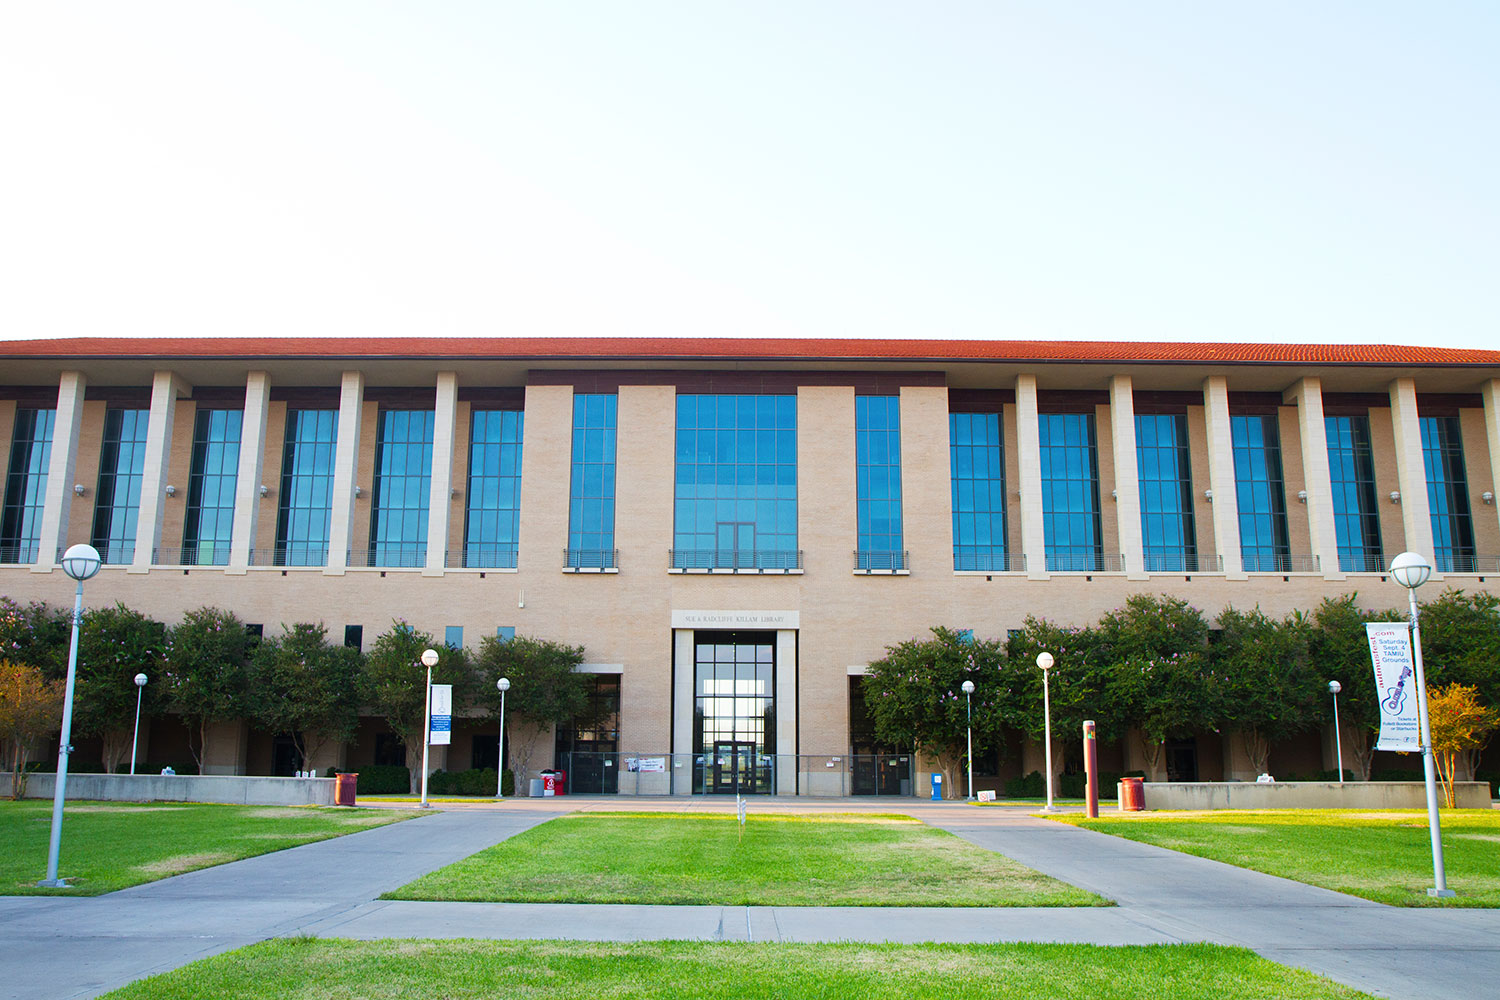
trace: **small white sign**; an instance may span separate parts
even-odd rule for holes
[[[996,801],[996,790],[979,790],[976,795],[977,801],[982,802],[991,802]]]
[[[1376,749],[1405,752],[1419,752],[1421,747],[1418,701],[1409,627],[1406,623],[1366,623],[1380,713],[1380,729]]]
[[[662,773],[666,771],[666,757],[642,757],[640,758],[627,758],[626,766],[627,772]]]
[[[452,715],[452,686],[447,684],[433,684],[431,690],[429,745],[449,745],[451,741]]]

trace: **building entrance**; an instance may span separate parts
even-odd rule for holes
[[[713,794],[769,794],[774,792],[775,713],[774,708],[776,632],[770,631],[699,631],[694,634],[695,703],[694,720],[694,792]]]
[[[711,769],[711,787],[707,790],[714,793],[733,794],[758,794],[771,792],[771,768],[768,763],[762,763],[763,757],[751,743],[721,741],[715,744]]]

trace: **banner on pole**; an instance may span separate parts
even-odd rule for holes
[[[433,684],[431,688],[431,694],[429,743],[433,745],[448,745],[451,741],[452,715],[452,684]]]
[[[1366,628],[1380,710],[1380,730],[1375,749],[1405,752],[1420,752],[1421,746],[1416,684],[1409,627],[1405,622],[1390,623],[1367,623]]]

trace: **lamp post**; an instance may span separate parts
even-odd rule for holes
[[[1427,890],[1428,895],[1436,897],[1453,897],[1454,891],[1447,888],[1440,827],[1436,784],[1435,763],[1432,750],[1423,661],[1421,649],[1419,615],[1415,592],[1431,575],[1432,567],[1420,554],[1405,552],[1393,558],[1389,572],[1396,582],[1408,590],[1414,669],[1417,688],[1417,705],[1419,715],[1427,802],[1435,885]]]
[[[497,799],[503,799],[504,745],[505,706],[506,693],[511,685],[508,678],[502,676],[497,681],[497,689],[500,693],[501,700],[499,734],[499,738],[497,750]]]
[[[975,797],[973,786],[972,735],[972,713],[971,696],[976,687],[971,680],[965,680],[961,687],[966,699],[966,705],[968,765],[967,772],[967,801],[973,801]]]
[[[137,707],[133,735],[130,774],[134,775],[136,771],[137,749],[143,687],[149,682],[146,673],[137,673],[134,678],[134,683],[137,689]]]
[[[1052,754],[1050,728],[1050,706],[1049,673],[1055,661],[1051,652],[1043,651],[1036,656],[1036,664],[1043,671],[1044,689],[1045,767],[1046,767],[1045,782],[1047,801],[1044,812],[1056,812],[1053,799]]]
[[[1328,689],[1332,696],[1335,727],[1336,751],[1339,784],[1343,785],[1343,774],[1341,748],[1341,735],[1339,729],[1338,706],[1337,696],[1342,690],[1340,682],[1336,680],[1329,680]]]
[[[429,648],[421,653],[420,660],[427,667],[426,674],[424,709],[423,753],[422,762],[421,796],[420,807],[429,808],[428,795],[429,750],[431,731],[431,706],[432,668],[439,662],[439,655],[436,650]]]
[[[83,582],[97,574],[103,561],[95,548],[86,544],[76,544],[67,549],[62,560],[62,567],[67,576],[77,581],[71,628],[70,646],[55,784],[46,878],[37,884],[42,887],[65,888],[69,886],[57,876],[69,756],[72,751],[70,743],[78,645],[82,613]]]

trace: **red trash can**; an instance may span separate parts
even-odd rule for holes
[[[1142,811],[1144,807],[1144,800],[1143,779],[1139,777],[1125,777],[1120,780],[1119,807],[1121,811]]]
[[[566,794],[567,786],[567,772],[564,770],[558,770],[555,775],[556,779],[556,795],[562,795]]]
[[[357,773],[336,773],[335,806],[356,806]]]
[[[557,795],[558,785],[558,775],[554,772],[542,772],[541,777],[543,784],[543,795],[548,797]]]

